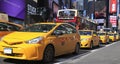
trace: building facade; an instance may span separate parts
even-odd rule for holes
[[[13,22],[18,24],[22,24],[22,25],[26,23],[29,23],[31,19],[30,18],[29,16],[31,15],[35,15],[36,14],[37,2],[38,1],[30,0],[1,0],[0,3],[0,12],[4,12],[4,13],[8,14],[8,18],[10,22]]]
[[[57,17],[57,12],[59,9],[72,8],[72,4],[71,1],[73,0],[38,0],[38,11],[37,9],[39,15],[40,13],[40,11],[42,7],[48,8],[47,9],[49,12],[49,14],[47,14],[47,17],[50,17],[44,20],[52,20]]]

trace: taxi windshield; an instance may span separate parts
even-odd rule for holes
[[[75,15],[75,11],[65,10],[61,11],[60,10],[58,18],[61,19],[74,19]]]
[[[49,32],[54,26],[55,28],[55,24],[35,24],[37,25],[32,25],[32,26],[25,28],[27,29],[25,29],[21,31],[28,32]]]
[[[79,31],[79,34],[82,35],[92,35],[92,32],[90,31]]]
[[[114,36],[116,34],[107,34],[110,36]]]
[[[106,35],[106,33],[98,33],[98,35]]]
[[[115,34],[113,35],[117,35],[119,34]]]

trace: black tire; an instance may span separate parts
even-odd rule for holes
[[[54,59],[54,50],[53,46],[49,45],[48,45],[45,50],[44,53],[43,58],[43,62],[47,62],[45,63],[52,62]]]
[[[107,44],[109,44],[110,40],[111,39],[107,39]]]
[[[75,54],[79,54],[80,49],[80,45],[77,43],[75,47],[74,55]]]
[[[90,49],[93,49],[93,42],[91,42],[90,45]]]
[[[100,43],[101,44],[99,39],[98,43],[98,47],[100,47]]]
[[[100,42],[98,42],[98,47],[100,47]]]

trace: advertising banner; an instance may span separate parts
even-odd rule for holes
[[[111,13],[115,13],[117,10],[117,0],[109,0],[109,12]]]
[[[4,12],[10,16],[13,17],[21,19],[24,19],[25,17],[25,0],[0,0],[0,11],[3,12]]]
[[[106,19],[106,0],[99,0],[101,1],[96,1],[94,5],[95,5],[95,10],[92,11],[94,11],[94,15],[95,17],[93,18],[98,19]],[[93,9],[94,9],[94,8],[93,7]],[[90,10],[91,12],[91,9]]]
[[[112,27],[117,27],[117,16],[110,16],[110,22],[112,25]]]

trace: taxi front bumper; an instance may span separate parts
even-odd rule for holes
[[[107,39],[100,39],[100,43],[104,43],[103,44],[108,42],[105,40]]]
[[[8,45],[0,45],[0,57],[9,58],[17,59],[28,60],[42,60],[43,53],[43,49],[42,46],[41,46],[38,44],[23,44],[25,45],[22,44],[20,45],[10,45],[12,46]],[[7,49],[8,49],[8,51],[4,51]]]
[[[81,41],[81,45],[80,48],[90,48],[90,42],[88,41]]]

